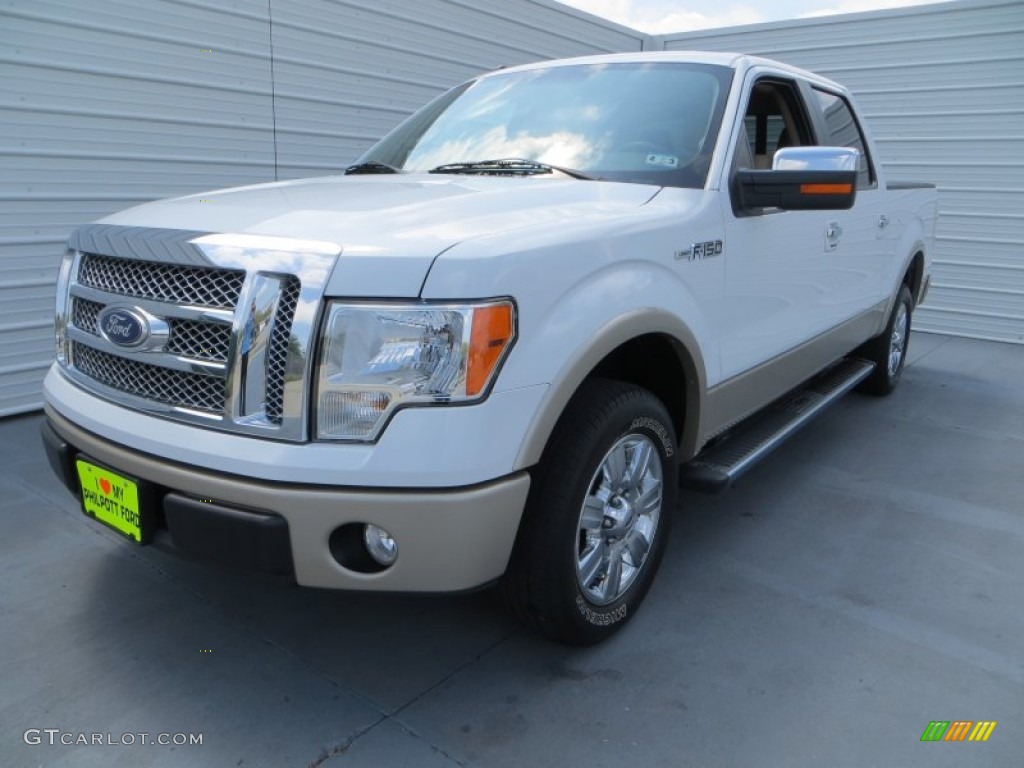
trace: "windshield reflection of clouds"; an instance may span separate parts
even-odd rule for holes
[[[507,106],[508,102],[505,98],[509,93],[521,85],[521,81],[511,80],[500,87],[492,93],[483,96],[479,102],[468,104],[461,117],[468,119],[479,119],[487,116]],[[452,112],[457,114],[458,104],[457,102]]]
[[[564,131],[559,131],[544,135],[534,135],[524,132],[509,137],[506,126],[494,126],[482,134],[471,134],[452,139],[429,151],[412,155],[407,166],[412,170],[428,170],[444,163],[451,162],[453,158],[476,160],[511,158],[527,158],[545,163],[573,168],[586,167],[595,164],[599,159],[606,141],[595,141],[581,134]]]
[[[409,155],[404,166],[406,170],[427,170],[446,163],[493,159],[520,158],[573,168],[594,167],[600,160],[610,138],[598,123],[607,118],[607,111],[591,100],[581,102],[577,88],[605,70],[603,66],[586,67],[584,78],[579,73],[539,70],[523,72],[516,76],[488,78],[477,83],[446,114],[426,131],[422,139]],[[456,126],[460,129],[457,136],[451,135],[451,128]]]
[[[515,159],[531,160],[591,173],[602,179],[656,182],[701,187],[713,145],[706,140],[715,137],[732,71],[723,67],[665,62],[626,63],[558,66],[494,74],[463,86],[418,113],[374,148],[362,159],[385,163],[405,171],[424,172],[445,164]]]

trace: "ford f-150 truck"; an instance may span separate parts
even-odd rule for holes
[[[912,313],[927,293],[937,194],[929,185],[890,182],[849,92],[830,80],[769,60],[724,53],[644,53],[570,59],[498,70],[449,90],[406,120],[339,176],[256,185],[144,204],[73,232],[58,278],[55,362],[45,381],[44,441],[51,464],[88,514],[138,544],[159,543],[200,558],[280,575],[301,585],[337,589],[446,592],[499,584],[517,616],[551,638],[571,644],[595,643],[621,628],[636,612],[662,559],[679,485],[709,491],[724,488],[813,415],[853,387],[882,395],[894,389],[904,366]]]

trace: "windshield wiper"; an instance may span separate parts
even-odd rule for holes
[[[398,168],[387,164],[372,161],[357,164],[347,167],[343,175],[374,174],[395,174],[400,172]]]
[[[438,174],[520,175],[524,176],[542,174],[549,174],[556,171],[577,179],[590,180],[596,180],[597,177],[589,175],[580,171],[537,161],[517,158],[474,161],[443,164],[432,169],[428,173]]]

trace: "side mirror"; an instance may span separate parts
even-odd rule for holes
[[[856,194],[856,184],[860,153],[857,149],[842,147],[792,147],[778,150],[774,157],[772,170],[743,169],[736,172],[735,186],[738,208],[746,211],[767,208],[777,208],[785,210],[829,210],[848,209],[853,206]]]

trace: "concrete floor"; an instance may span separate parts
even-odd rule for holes
[[[625,631],[603,646],[582,651],[553,646],[521,630],[483,594],[446,598],[387,597],[284,588],[186,562],[150,548],[134,548],[86,519],[48,470],[38,438],[38,415],[0,421],[0,511],[0,766],[198,766],[353,766],[429,768],[451,766],[828,766],[1020,766],[1024,744],[1024,348],[917,334],[911,343],[911,364],[897,393],[883,401],[852,394],[722,496],[683,495],[665,563],[643,609]],[[57,728],[62,733],[203,733],[203,746],[68,746],[24,743],[29,728]],[[988,743],[920,743],[929,720],[998,720]]]

